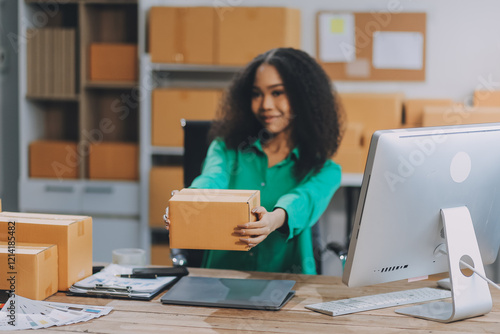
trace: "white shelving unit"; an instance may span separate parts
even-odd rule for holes
[[[47,1],[18,0],[19,26],[19,136],[20,148],[19,211],[88,215],[93,217],[93,260],[110,262],[112,249],[126,247],[147,247],[148,245],[141,242],[141,235],[146,233],[140,226],[140,181],[101,181],[88,179],[82,171],[85,167],[80,167],[80,178],[72,180],[30,178],[29,173],[29,145],[33,140],[46,139],[45,119],[47,104],[67,103],[71,104],[71,112],[77,112],[79,125],[75,126],[80,134],[75,135],[82,144],[81,130],[92,126],[87,119],[97,116],[89,116],[92,111],[92,99],[98,99],[98,94],[112,94],[117,91],[129,90],[137,86],[137,83],[110,83],[90,82],[87,78],[88,54],[88,42],[129,42],[121,39],[128,38],[125,32],[116,31],[109,35],[94,36],[93,23],[104,24],[107,14],[114,18],[120,15],[126,17],[137,13],[137,0],[73,0],[47,5]],[[27,34],[27,29],[59,26],[58,16],[67,14],[73,18],[71,25],[76,31],[76,87],[75,95],[66,98],[50,97],[35,98],[27,97],[27,40],[32,37]],[[63,26],[67,27],[68,21],[63,19]],[[81,159],[80,164],[85,163],[86,159]]]

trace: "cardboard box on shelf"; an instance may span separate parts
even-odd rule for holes
[[[248,246],[239,240],[240,236],[235,234],[234,230],[237,225],[256,220],[256,216],[251,213],[252,208],[260,205],[260,190],[231,190],[209,189],[183,189],[169,200],[169,208],[171,224],[170,229],[170,247],[185,249],[209,249],[246,251]]]
[[[29,148],[29,173],[30,177],[68,179],[74,179],[78,178],[78,164],[77,143],[69,141],[36,140],[30,143]]]
[[[179,63],[202,64],[214,64],[215,60],[215,33],[216,25],[219,21],[216,17],[216,8],[212,7],[151,7],[149,14],[149,50],[151,57],[151,61],[155,63]]]
[[[157,146],[164,146],[183,147],[183,131],[181,125],[181,119],[194,120],[210,120],[215,118],[217,108],[222,93],[220,90],[198,89],[154,89],[152,96],[152,145]]]
[[[14,286],[16,295],[36,300],[42,300],[57,292],[58,288],[58,256],[57,245],[24,243],[16,242],[14,248],[5,241],[0,241],[0,271],[6,274],[5,279],[0,279],[0,289],[5,290],[11,290],[11,286]],[[12,272],[16,274],[9,274]]]
[[[345,111],[348,122],[357,123],[362,123],[369,140],[374,131],[378,130],[399,128],[402,124],[402,108],[404,95],[400,93],[339,93],[340,101]]]
[[[439,126],[452,125],[473,124],[497,122],[500,122],[500,107],[467,107],[455,105],[450,107],[424,107],[423,126]]]
[[[172,266],[173,264],[171,259],[170,258],[170,247],[166,244],[152,244],[151,247],[151,264],[153,265]]]
[[[95,179],[118,180],[138,180],[138,145],[133,143],[117,142],[101,142],[99,143],[91,144],[88,162],[89,164],[89,179]]]
[[[149,225],[152,227],[164,227],[163,215],[167,206],[173,190],[179,190],[183,188],[183,168],[180,166],[164,166],[162,167],[155,167],[151,168],[150,175],[149,198]]]
[[[66,291],[74,283],[92,274],[92,218],[85,216],[77,216],[30,213],[2,212],[0,215],[0,241],[8,241],[9,236],[8,231],[9,222],[15,222],[15,234],[16,242],[52,244],[57,245],[58,253],[58,290]]]
[[[500,90],[475,90],[474,93],[473,99],[473,103],[475,107],[500,107]]]
[[[90,74],[89,79],[93,81],[137,81],[138,77],[138,53],[136,44],[125,44],[103,43],[92,43],[90,46]]]
[[[277,47],[288,47],[301,48],[301,25],[300,10],[291,8],[263,7],[231,7],[226,10],[221,9],[220,14],[224,17],[219,20],[219,27],[217,31],[217,52],[216,50],[217,59],[216,63],[222,65],[242,65],[246,64],[258,55],[264,52]]]
[[[362,173],[364,170],[369,142],[370,138],[365,138],[365,127],[363,123],[357,122],[347,122],[341,143],[333,159],[337,163],[342,166],[342,173]]]
[[[345,129],[340,146],[343,148],[352,148],[350,147],[358,148],[363,146],[365,140],[364,135],[364,124],[357,122],[347,122],[345,128]]]
[[[366,150],[362,147],[351,147],[343,148],[341,147],[337,152],[333,158],[334,161],[342,167],[342,173],[364,173],[366,162],[367,154]]]
[[[404,122],[406,127],[418,127],[422,126],[423,122],[423,112],[425,107],[435,106],[450,107],[455,103],[450,99],[408,99],[404,101],[404,108],[405,120]]]

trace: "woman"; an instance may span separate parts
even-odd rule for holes
[[[323,213],[340,183],[341,168],[330,159],[336,151],[341,139],[339,107],[329,79],[317,62],[305,52],[290,48],[278,48],[259,55],[237,75],[225,96],[219,117],[211,128],[211,137],[215,138],[210,145],[201,175],[193,181],[191,188],[236,189],[261,190],[261,206],[253,210],[258,220],[237,226],[235,232],[241,235],[240,240],[251,248],[248,252],[228,251],[206,251],[202,266],[212,268],[316,274],[315,262],[312,248],[311,228]],[[166,219],[167,229],[170,222]]]

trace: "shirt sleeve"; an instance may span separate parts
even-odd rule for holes
[[[229,185],[231,166],[231,161],[235,160],[231,158],[231,153],[235,153],[228,150],[222,139],[215,139],[210,145],[207,152],[207,155],[203,164],[201,175],[194,179],[190,187],[191,188],[214,189],[227,189]]]
[[[302,182],[289,192],[280,197],[274,208],[282,208],[287,212],[288,220],[288,240],[299,234],[305,229],[316,223],[327,207],[336,190],[339,188],[341,179],[341,167],[331,160],[327,160],[322,168],[317,174],[306,176]]]

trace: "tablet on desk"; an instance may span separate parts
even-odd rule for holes
[[[198,277],[185,276],[167,292],[161,298],[161,302],[167,304],[237,308],[265,310],[279,310],[294,296],[295,291],[291,290],[296,282],[292,280],[273,280],[251,279],[241,279]]]

